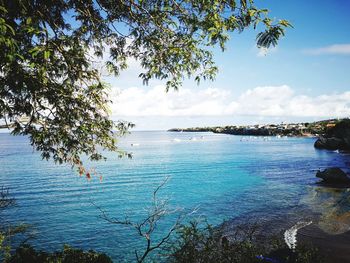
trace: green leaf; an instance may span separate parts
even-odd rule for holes
[[[32,18],[30,17],[29,16],[26,20],[26,24],[28,25],[32,23]]]
[[[49,50],[45,50],[44,53],[44,58],[45,60],[49,59],[50,55],[50,51]]]

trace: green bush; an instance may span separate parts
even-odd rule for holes
[[[257,234],[257,225],[250,225],[238,227],[233,234],[229,237],[224,236],[222,229],[214,228],[208,224],[203,226],[197,222],[192,222],[186,226],[182,226],[179,230],[178,236],[168,248],[167,253],[169,255],[169,261],[175,263],[261,263],[265,262],[276,263],[318,263],[323,261],[316,249],[310,246],[303,245],[298,246],[296,250],[292,250],[287,247],[283,240],[274,236],[268,237],[262,237]]]
[[[101,254],[91,250],[87,251],[84,251],[80,249],[75,249],[68,246],[64,246],[63,250],[58,252],[50,253],[35,250],[34,248],[28,245],[23,245],[16,249],[15,253],[13,254],[8,263],[112,263],[112,260],[105,254]]]
[[[283,240],[274,236],[268,237],[262,237],[257,230],[257,225],[251,224],[237,227],[234,232],[228,237],[224,235],[225,232],[220,228],[209,225],[196,222],[192,222],[187,225],[180,226],[178,234],[165,250],[166,261],[170,263],[317,263],[321,263],[323,260],[316,249],[310,246],[304,245],[298,245],[296,250],[289,249]],[[91,250],[87,251],[72,248],[68,246],[64,246],[63,250],[51,253],[36,250],[29,245],[21,245],[8,260],[5,260],[6,263],[110,263],[113,261],[105,254],[99,253]]]

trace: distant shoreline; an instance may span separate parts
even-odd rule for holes
[[[316,137],[324,135],[328,129],[334,127],[336,123],[340,121],[336,119],[332,119],[330,120],[325,120],[316,122],[306,123],[275,124],[259,125],[226,126],[204,127],[180,128],[173,128],[168,130],[168,132],[211,132],[216,133],[236,135],[245,136],[277,136],[300,137]]]

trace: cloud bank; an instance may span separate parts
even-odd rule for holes
[[[292,88],[286,85],[280,86],[270,86],[258,87],[248,90],[236,97],[230,91],[216,88],[206,89],[202,89],[194,88],[190,89],[182,88],[178,92],[172,91],[166,94],[164,86],[158,86],[151,88],[135,88],[121,89],[113,88],[111,94],[111,98],[114,102],[111,106],[113,116],[126,116],[141,117],[145,116],[182,117],[233,116],[259,116],[282,117],[346,117],[350,116],[350,91],[337,94],[326,94],[313,97],[296,94]]]
[[[333,45],[332,45],[324,47],[312,49],[308,49],[304,50],[304,53],[311,55],[322,55],[326,54],[337,55],[350,55],[350,44],[335,44]]]

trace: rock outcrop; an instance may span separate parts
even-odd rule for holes
[[[315,142],[314,147],[319,149],[336,150],[350,151],[350,121],[349,119],[345,119],[336,124],[333,128],[329,129],[325,135],[321,137]]]
[[[336,150],[344,148],[344,144],[342,139],[333,137],[329,138],[321,137],[319,137],[316,142],[315,141],[314,147],[319,149]]]
[[[345,172],[341,169],[336,167],[331,167],[333,168],[328,168],[323,171],[318,171],[316,175],[316,177],[323,179],[324,184],[325,183],[334,184],[350,184],[350,179]]]

